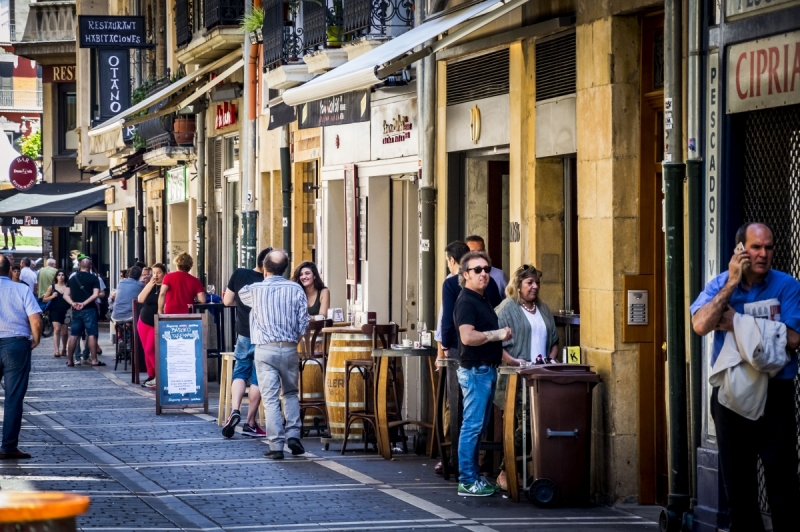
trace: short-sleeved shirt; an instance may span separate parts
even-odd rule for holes
[[[29,286],[31,290],[33,290],[38,281],[37,274],[31,268],[27,267],[22,267],[20,274],[20,280]]]
[[[741,283],[733,290],[729,303],[737,313],[746,314],[761,318],[782,322],[795,331],[800,332],[800,282],[790,275],[776,270],[770,270],[763,281],[754,285],[748,290],[744,289]],[[690,307],[692,315],[714,298],[727,282],[729,273],[726,271],[713,278]],[[797,354],[792,352],[790,362],[774,378],[783,379],[793,379],[798,373]],[[726,332],[715,330],[711,366],[715,363],[723,345]]]
[[[456,329],[463,325],[472,325],[478,332],[486,332],[499,329],[498,317],[487,297],[465,287],[461,291],[456,301],[453,316]],[[502,359],[502,342],[489,342],[479,346],[467,346],[462,343],[459,335],[459,355],[461,367],[471,368],[480,365],[499,365]]]
[[[251,269],[243,268],[238,268],[234,272],[229,281],[226,289],[231,291],[235,294],[236,312],[236,331],[238,335],[245,337],[250,338],[250,328],[249,321],[251,308],[242,303],[238,292],[245,286],[257,283],[263,281],[264,277],[263,273]]]
[[[32,335],[28,317],[41,312],[41,308],[31,290],[23,284],[11,281],[8,277],[0,276],[0,299],[2,303],[0,307],[0,338],[26,337],[30,339]]]
[[[46,294],[48,288],[54,283],[55,277],[58,271],[57,269],[49,266],[47,266],[39,270],[38,277],[38,297],[41,298]]]
[[[189,313],[188,306],[195,302],[196,295],[204,291],[203,287],[199,279],[186,272],[176,271],[166,275],[163,280],[162,284],[169,287],[165,300],[164,309],[164,314],[184,314]]]
[[[79,271],[70,278],[68,282],[68,285],[70,289],[70,297],[74,302],[79,303],[83,302],[93,295],[93,289],[101,290],[100,282],[97,276],[88,272]]]

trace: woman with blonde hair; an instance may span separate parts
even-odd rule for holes
[[[185,314],[190,312],[189,306],[195,302],[200,303],[206,303],[205,291],[199,279],[189,273],[193,266],[193,259],[188,253],[181,253],[174,260],[177,270],[166,275],[163,279],[158,301],[158,307],[159,313],[172,314]]]
[[[510,327],[514,333],[512,338],[503,342],[503,346],[512,357],[534,363],[540,356],[544,363],[557,363],[559,339],[553,316],[549,308],[539,297],[539,291],[542,274],[535,266],[526,264],[516,270],[506,289],[507,298],[495,309],[500,327]],[[520,454],[522,446],[521,393],[518,393],[515,411],[516,422],[515,439],[515,455]],[[495,405],[504,409],[507,378],[498,379]],[[506,489],[508,480],[505,475],[504,464],[501,464],[501,472],[496,482],[501,488]]]

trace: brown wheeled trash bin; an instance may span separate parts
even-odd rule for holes
[[[43,530],[54,532],[72,532],[76,530],[76,517],[86,512],[90,502],[88,497],[72,493],[50,492],[9,492],[3,491],[0,495],[0,532],[39,532]]]
[[[530,395],[530,409],[533,473],[533,481],[526,495],[537,506],[552,507],[563,503],[572,506],[589,504],[590,486],[590,455],[592,400],[592,390],[602,379],[586,365],[554,364],[537,366],[519,372],[525,378]]]

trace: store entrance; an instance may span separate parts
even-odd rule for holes
[[[462,240],[471,235],[478,235],[484,238],[487,252],[494,267],[502,269],[509,275],[509,158],[506,150],[492,149],[456,152],[448,154],[447,221],[447,241]]]

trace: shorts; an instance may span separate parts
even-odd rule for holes
[[[2,226],[2,233],[5,235],[9,234],[10,231],[13,235],[15,232],[16,226]]]
[[[85,331],[87,336],[98,336],[98,315],[95,307],[81,310],[73,310],[70,331],[70,336],[82,336]]]
[[[254,362],[255,344],[252,344],[250,338],[239,335],[237,335],[237,340],[234,352],[235,362],[232,380],[239,379],[246,380],[250,380],[251,385],[258,385],[258,381],[255,369]]]

